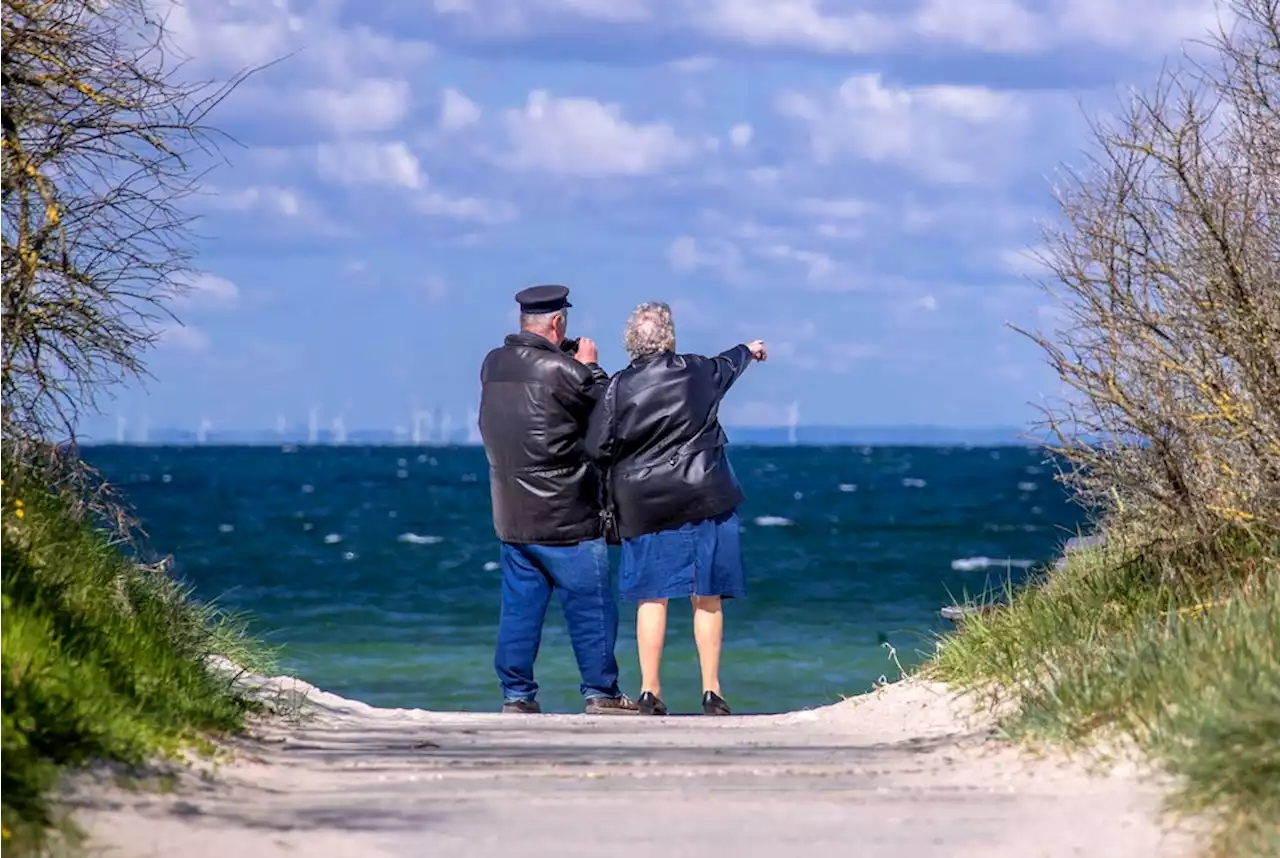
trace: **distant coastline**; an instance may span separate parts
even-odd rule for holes
[[[740,445],[775,446],[904,446],[981,447],[1042,446],[1048,439],[1041,433],[1024,428],[1004,426],[970,428],[926,425],[761,427],[728,425],[727,429],[731,442]],[[152,431],[146,440],[94,439],[80,441],[83,447],[124,446],[372,446],[410,447],[480,446],[462,427],[453,437],[438,437],[428,441],[418,441],[390,429],[352,429],[339,436],[332,431],[321,431],[312,436],[305,432],[278,432],[271,430],[207,430],[202,436],[191,429],[169,429]]]

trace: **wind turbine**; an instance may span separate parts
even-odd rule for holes
[[[202,417],[197,430],[197,443],[202,444],[207,443],[209,430],[212,428],[212,422],[206,417]]]
[[[442,414],[440,426],[440,440],[441,444],[448,445],[450,442],[450,435],[452,427],[452,421],[450,413],[446,410],[442,410]]]
[[[318,444],[319,430],[318,424],[319,416],[319,410],[317,406],[312,406],[309,412],[308,425],[308,444],[313,445]]]
[[[479,415],[478,410],[473,408],[468,410],[467,433],[467,443],[471,445],[478,445],[484,443],[478,425]]]
[[[412,427],[412,442],[416,446],[429,442],[433,428],[433,416],[431,412],[416,407],[413,412]]]
[[[123,414],[117,414],[116,423],[116,443],[122,445],[126,443],[126,434],[127,420]]]
[[[789,444],[794,445],[797,443],[797,433],[799,422],[799,413],[798,402],[793,402],[789,407],[788,436]]]

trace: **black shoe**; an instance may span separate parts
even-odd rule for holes
[[[505,701],[502,706],[502,714],[540,714],[541,710],[540,706],[535,700],[529,699],[516,699]]]
[[[732,714],[728,705],[724,699],[714,692],[710,691],[705,691],[702,701],[702,706],[703,714],[707,716],[727,716]]]
[[[617,697],[612,698],[606,697],[595,697],[587,700],[585,706],[585,713],[589,715],[634,715],[638,713],[638,705],[624,694],[621,694]]]
[[[668,714],[667,708],[664,702],[651,692],[646,691],[642,693],[637,703],[639,714],[643,716],[664,716]]]

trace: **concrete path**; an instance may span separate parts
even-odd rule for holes
[[[267,722],[232,748],[234,758],[214,772],[180,777],[168,792],[124,791],[100,777],[78,781],[69,796],[90,836],[91,855],[262,858],[269,856],[502,856],[506,858],[583,858],[630,852],[656,856],[857,856],[871,858],[1098,856],[1102,858],[1171,858],[1191,854],[1188,837],[1165,833],[1156,820],[1160,793],[1128,764],[1101,778],[1065,761],[1030,758],[995,739],[938,685],[909,682],[823,709],[782,715],[715,719],[457,714],[375,709],[310,689],[310,716],[302,723]]]

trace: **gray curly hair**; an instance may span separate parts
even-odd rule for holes
[[[631,359],[635,360],[675,348],[675,332],[671,309],[666,303],[656,302],[646,302],[638,305],[628,317],[623,333],[623,345]]]

